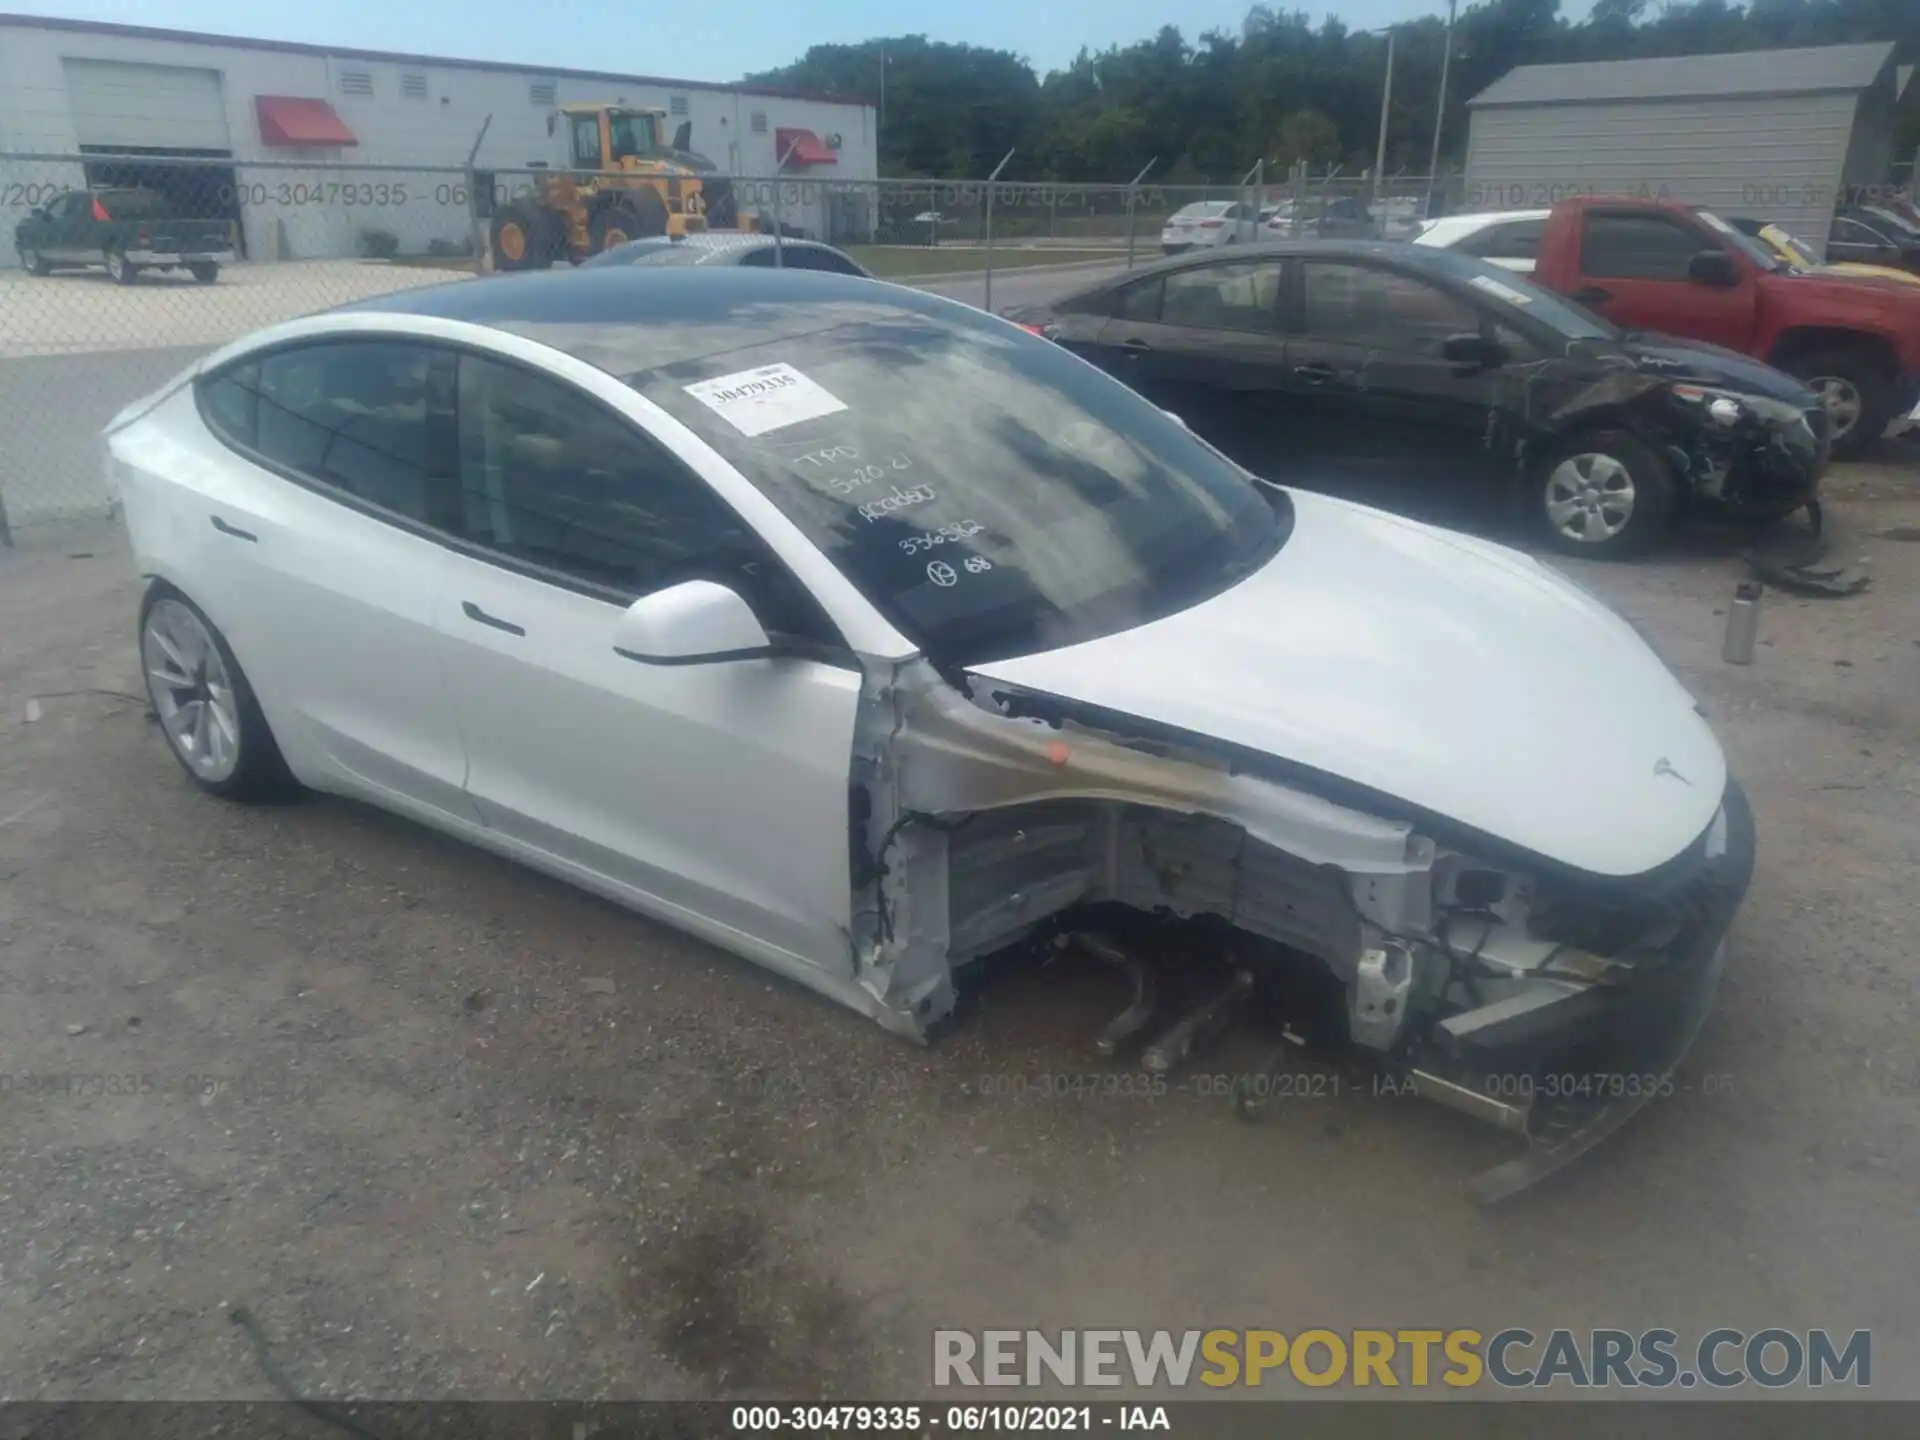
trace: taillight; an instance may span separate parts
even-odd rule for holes
[[[1225,222],[1217,219],[1201,221],[1199,228],[1212,230],[1222,228]]]
[[[141,246],[146,246],[149,242],[149,232],[147,228],[142,226],[137,233],[136,238],[136,245]]]
[[[1038,325],[1030,323],[1015,321],[1018,327],[1029,333],[1045,339],[1052,339],[1056,330],[1050,325]]]
[[[92,218],[97,222],[109,222],[112,217],[97,196],[92,199]]]

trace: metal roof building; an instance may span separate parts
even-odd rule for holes
[[[1782,223],[1814,246],[1824,246],[1834,205],[1846,186],[1883,184],[1891,171],[1894,111],[1911,67],[1895,67],[1893,43],[1878,43],[1709,55],[1520,67],[1470,99],[1471,127],[1466,171],[1469,209],[1502,209],[1544,206],[1571,195],[1623,195],[1667,198]]]

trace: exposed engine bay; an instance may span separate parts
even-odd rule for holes
[[[1150,724],[1092,724],[1061,701],[913,660],[865,686],[853,773],[853,937],[860,984],[882,1024],[919,1039],[953,1011],[961,985],[991,957],[1072,949],[1118,969],[1129,980],[1128,1005],[1085,1047],[1111,1064],[1171,1073],[1237,1022],[1265,1023],[1276,1039],[1338,1045],[1409,1089],[1529,1140],[1532,1152],[1475,1182],[1483,1200],[1511,1194],[1584,1152],[1662,1089],[1712,1001],[1725,930],[1752,868],[1752,826],[1736,784],[1707,834],[1660,874],[1613,886],[1461,847],[1444,825],[1375,815],[1314,793],[1309,778],[1269,775],[1196,737],[1156,733]],[[1173,976],[1128,946],[1128,915],[1157,926],[1191,924],[1190,964]],[[1587,1076],[1581,1087],[1539,1085],[1546,1073]]]

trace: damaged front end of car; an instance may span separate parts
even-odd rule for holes
[[[1473,1182],[1483,1201],[1511,1195],[1579,1156],[1661,1092],[1712,1003],[1725,953],[1723,937],[1747,887],[1755,852],[1751,816],[1734,781],[1709,829],[1672,861],[1631,881],[1596,880],[1459,831],[1440,817],[1391,816],[1392,804],[1361,808],[1340,788],[1218,742],[914,660],[869,669],[855,738],[852,942],[862,1007],[889,1028],[920,1039],[954,1010],[963,976],[1026,942],[1074,943],[1131,979],[1129,1004],[1087,1047],[1107,1061],[1163,1072],[1176,1069],[1245,1012],[1294,1037],[1293,996],[1332,994],[1337,1042],[1393,1086],[1465,1112],[1528,1141],[1528,1152]],[[1169,975],[1084,918],[1120,912],[1157,926],[1191,926],[1194,976]]]

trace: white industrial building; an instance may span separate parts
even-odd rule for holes
[[[556,106],[596,102],[658,107],[669,112],[668,131],[690,121],[691,146],[729,175],[851,182],[877,178],[877,115],[868,105],[748,86],[408,55],[27,16],[0,16],[0,203],[7,228],[44,197],[87,184],[144,184],[164,191],[199,214],[233,219],[249,259],[315,258],[356,253],[366,230],[396,235],[403,253],[465,243],[474,233],[463,173],[471,156],[484,193],[501,193],[529,183],[534,169],[565,166],[566,128],[548,129]],[[836,194],[832,185],[797,187],[786,196],[784,219],[814,234],[843,238],[872,223],[873,196]],[[0,266],[18,263],[10,247],[0,241]]]

